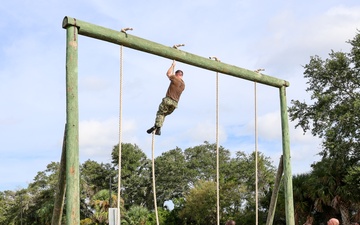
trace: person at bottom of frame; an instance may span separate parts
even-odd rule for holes
[[[338,219],[334,218],[332,218],[328,220],[327,225],[339,225],[340,224]]]
[[[235,221],[233,220],[228,220],[225,225],[235,225]]]
[[[170,83],[165,96],[160,104],[157,112],[154,126],[147,130],[147,133],[151,134],[154,130],[156,135],[161,135],[161,128],[165,119],[166,116],[169,115],[177,108],[180,97],[185,88],[185,84],[182,78],[183,76],[183,71],[179,70],[178,70],[174,73],[176,62],[175,64],[175,60],[174,59],[171,65],[166,74],[170,81]]]

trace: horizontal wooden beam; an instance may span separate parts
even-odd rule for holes
[[[131,35],[124,32],[114,30],[89,23],[70,17],[64,17],[62,27],[66,29],[70,26],[76,26],[78,29],[78,34],[109,42],[152,54],[171,59],[187,64],[228,75],[256,82],[275,87],[289,87],[289,82],[257,72],[235,66],[193,54],[171,47],[167,46]]]

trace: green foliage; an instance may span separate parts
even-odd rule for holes
[[[322,144],[322,151],[319,153],[322,157],[321,161],[313,164],[311,173],[308,182],[311,186],[307,189],[310,198],[313,202],[312,206],[316,213],[323,212],[329,207],[334,211],[340,212],[344,224],[350,223],[350,215],[359,212],[350,210],[358,204],[360,197],[360,187],[356,183],[355,173],[360,157],[360,118],[358,115],[360,108],[360,91],[359,87],[360,83],[360,34],[357,34],[354,39],[349,41],[352,47],[351,52],[349,53],[331,51],[328,59],[324,60],[317,56],[311,57],[309,64],[305,65],[304,77],[308,79],[308,88],[305,90],[310,93],[312,102],[310,104],[296,100],[291,101],[292,105],[289,109],[289,114],[292,121],[297,121],[296,127],[301,127],[304,132],[310,131],[314,136],[318,136],[323,139]],[[328,210],[329,214],[333,215],[333,212]]]
[[[304,224],[306,221],[307,216],[311,214],[313,201],[311,199],[311,191],[310,174],[308,173],[306,174],[301,174],[293,176],[293,191],[294,201],[295,219],[296,223],[300,224]]]
[[[172,200],[174,204],[174,208],[170,211],[166,209],[162,210],[165,212],[163,213],[162,213],[164,220],[164,222],[160,224],[173,225],[177,225],[182,224],[182,220],[179,216],[179,212],[181,211],[183,204],[180,204],[180,201],[183,201],[183,198],[180,199],[182,200],[176,199],[174,199]]]
[[[180,217],[189,224],[205,225],[209,225],[216,224],[217,219],[216,212],[217,212],[216,207],[216,183],[209,181],[205,181],[201,180],[196,183],[194,188],[190,189],[188,193],[184,197],[186,200],[186,205],[180,213]]]
[[[86,160],[81,166],[80,172],[81,176],[82,188],[83,186],[85,193],[86,191],[88,195],[93,195],[93,194],[98,192],[103,189],[109,189],[109,181],[110,177],[114,176],[113,171],[113,169],[110,164],[99,163],[95,161],[90,160]]]
[[[6,219],[6,215],[5,217],[7,209],[6,207],[0,207],[0,224],[4,224],[4,223]],[[7,202],[6,197],[4,192],[0,192],[0,205],[5,205]]]
[[[80,222],[80,225],[92,225],[93,223],[93,221],[89,218],[84,218],[86,219],[82,219]]]
[[[183,151],[179,148],[167,151],[155,159],[156,169],[156,179],[158,203],[158,212],[160,224],[174,225],[183,224],[209,224],[208,221],[216,222],[216,192],[214,180],[216,179],[216,144],[205,143]],[[122,144],[122,171],[121,216],[123,224],[156,224],[151,178],[151,162],[136,145],[128,144]],[[237,221],[251,221],[254,211],[254,197],[250,197],[254,192],[254,154],[247,155],[242,152],[237,152],[236,158],[230,158],[230,151],[219,146],[220,172],[220,193],[221,217],[226,218],[237,218]],[[45,171],[39,172],[27,189],[16,192],[1,192],[0,201],[7,202],[0,207],[0,220],[6,224],[16,224],[22,212],[24,224],[48,224],[51,220],[55,190],[58,182],[59,163],[50,163]],[[110,177],[112,181],[112,207],[116,207],[117,199],[117,169],[118,146],[115,146],[112,153],[113,159],[113,164],[98,163],[91,160],[85,161],[80,167],[80,216],[81,224],[106,224],[108,219],[108,210],[110,206]],[[259,188],[262,198],[272,184],[274,172],[269,160],[260,153],[259,158]],[[163,209],[164,202],[170,200],[174,205],[174,210]]]
[[[144,152],[136,145],[131,144],[127,143],[122,143],[121,152],[121,161],[122,165],[121,170],[121,175],[122,191],[121,195],[124,200],[124,205],[127,210],[133,205],[142,205],[150,209],[153,207],[151,195],[152,189],[150,177],[151,171],[151,165],[150,161],[146,156]],[[117,168],[118,166],[119,146],[117,145],[113,148],[112,155],[112,162]],[[117,184],[117,179],[113,178],[115,179]]]
[[[239,173],[233,172],[233,178],[236,182],[244,185],[246,196],[244,197],[247,202],[254,204],[255,188],[255,152],[249,155],[248,155],[240,151],[236,153],[236,157],[233,161],[234,171],[242,171]],[[272,166],[269,158],[264,156],[262,153],[258,152],[258,193],[261,198],[266,196],[266,195],[270,190],[271,186],[274,184],[275,172],[274,166]]]
[[[171,212],[168,210],[162,207],[159,207],[157,211],[159,222],[159,224],[174,225],[179,224],[177,223],[173,223],[172,221]],[[146,225],[155,225],[157,224],[155,211],[152,211],[152,212],[148,214],[148,216],[147,220]]]
[[[91,200],[90,205],[94,210],[94,212],[91,218],[94,223],[97,224],[101,225],[102,224],[108,224],[108,209],[110,208],[109,201],[109,191],[107,190],[101,190],[93,196]]]
[[[349,187],[349,189],[356,190],[360,189],[360,165],[356,165],[355,167],[349,168],[348,173],[344,180],[344,181]],[[355,194],[359,194],[358,192]],[[353,192],[352,194],[354,194]]]
[[[53,207],[54,207],[54,198],[55,196],[59,171],[59,163],[52,162],[48,165],[46,170],[38,173],[34,179],[34,182],[30,183],[28,188],[22,196],[23,201],[24,199],[25,208],[23,212],[25,218],[26,218],[33,222],[30,224],[49,224],[51,223]]]
[[[139,206],[135,205],[131,207],[130,208],[127,212],[123,222],[122,223],[122,224],[127,225],[145,225],[147,221],[149,216],[149,212],[148,209],[142,206]]]
[[[19,199],[17,193],[13,191],[6,191],[4,192],[0,192],[1,200],[1,205],[0,224],[14,224],[16,220],[20,220],[21,222],[21,213],[22,207],[18,207]]]
[[[228,150],[223,149],[220,152],[220,172],[221,176],[219,185],[220,187],[220,196],[221,218],[234,218],[242,214],[242,221],[255,222],[255,170],[255,153],[248,155],[242,152],[237,152],[235,160],[230,158]],[[216,195],[216,183],[212,181],[214,174],[207,174],[202,171],[201,176],[208,180],[201,180],[195,183],[195,187],[191,188],[184,197],[185,201],[179,214],[181,219],[188,224],[216,224]],[[274,169],[268,158],[259,153],[258,162],[258,174],[259,180],[258,191],[260,200],[265,198],[270,189],[274,181]],[[210,160],[205,160],[197,159],[192,161],[190,165],[193,165],[200,161],[201,167],[209,168],[209,172],[214,170],[210,169],[213,164]],[[213,156],[213,154],[206,154],[206,151],[214,152],[207,144],[206,148],[200,149],[197,145],[196,153],[202,152],[205,157]],[[260,213],[268,206],[260,206]],[[244,214],[252,214],[248,218]],[[212,165],[202,165],[208,162]],[[197,174],[198,170],[190,174]]]
[[[113,169],[110,164],[99,163],[91,160],[86,160],[80,167],[80,191],[81,189],[80,206],[81,208],[80,213],[82,218],[93,218],[93,213],[92,209],[87,204],[92,200],[93,196],[97,194],[100,191],[105,189],[109,192],[110,185],[109,180],[113,175]]]
[[[186,164],[185,158],[181,148],[177,148],[172,150],[165,152],[160,156],[155,159],[155,169],[157,200],[158,205],[163,206],[165,201],[174,199],[182,196],[184,192],[188,189],[188,180]]]
[[[205,141],[204,144],[186,149],[184,153],[186,162],[188,182],[191,187],[199,180],[216,180],[216,144],[211,144]],[[223,147],[219,146],[219,158],[220,166],[225,167],[230,158],[230,154],[229,150],[225,150]]]
[[[156,169],[156,179],[158,203],[158,212],[160,224],[176,225],[181,224],[216,224],[216,144],[205,143],[183,151],[179,148],[167,151],[155,159]],[[317,220],[324,220],[331,215],[336,217],[336,211],[331,210],[330,206],[338,202],[340,194],[346,193],[347,189],[338,187],[344,183],[358,189],[359,168],[354,166],[345,176],[338,164],[330,159],[313,165],[313,173],[295,176],[293,180],[295,215],[297,223],[303,223],[307,216],[311,214]],[[234,158],[230,158],[230,151],[220,147],[220,210],[221,224],[231,218],[241,224],[255,224],[255,153],[247,154],[238,150]],[[121,206],[122,224],[156,224],[156,218],[153,209],[153,199],[150,162],[136,145],[126,144],[122,152],[122,166],[124,173],[122,184],[123,189],[122,196],[127,203],[127,207]],[[47,224],[51,219],[54,195],[58,176],[58,163],[50,163],[45,171],[39,172],[27,189],[16,192],[7,192],[1,193],[0,201],[5,201],[6,205],[0,206],[1,213],[0,220],[5,224],[16,224],[20,217],[21,209],[23,214],[23,222],[29,224]],[[81,164],[81,224],[106,224],[108,219],[108,210],[110,206],[109,179],[112,178],[112,205],[116,207],[117,165],[99,163],[89,160]],[[258,164],[259,224],[265,224],[270,197],[275,176],[275,170],[268,157],[258,152]],[[281,188],[275,218],[275,224],[285,224],[284,196]],[[170,211],[161,207],[166,200],[174,202],[174,209]],[[115,145],[113,155],[116,164],[117,147]],[[355,204],[352,204],[353,210],[357,209]],[[344,175],[345,179],[336,179]]]

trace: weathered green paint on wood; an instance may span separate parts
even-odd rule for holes
[[[65,17],[63,21],[63,28],[66,28],[70,26],[75,26],[79,28],[79,34],[101,40],[124,46],[145,52],[181,62],[198,67],[248,80],[276,87],[289,86],[289,82],[273,77],[231,65],[209,59],[208,57],[202,57],[170,47],[166,46],[144,39],[119,31],[114,30],[89,23],[69,17]]]
[[[285,200],[286,222],[287,225],[295,225],[294,214],[293,196],[292,179],[292,175],[290,157],[290,140],[289,131],[288,116],[286,98],[286,88],[284,87],[279,88],[280,94],[281,121],[282,129],[282,138],[283,156],[284,178],[284,184]]]
[[[278,193],[280,188],[280,184],[283,174],[283,156],[281,155],[280,159],[277,173],[276,177],[275,182],[272,193],[270,204],[267,218],[266,225],[272,225],[273,223],[275,212],[277,201]]]
[[[59,225],[63,224],[61,222],[64,204],[65,199],[66,181],[66,124],[65,127],[63,140],[63,144],[61,158],[60,164],[59,179],[58,185],[55,197],[54,207],[53,212],[51,225]]]
[[[73,26],[67,28],[66,67],[66,116],[67,114],[66,123],[66,225],[80,225],[80,200],[79,177],[79,143],[78,139],[79,135],[78,101],[78,38],[77,27]]]

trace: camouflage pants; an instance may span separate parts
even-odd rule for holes
[[[161,103],[160,104],[156,115],[155,126],[160,127],[162,127],[166,116],[172,113],[177,107],[178,103],[172,99],[168,97],[164,97],[166,98],[163,98]]]

